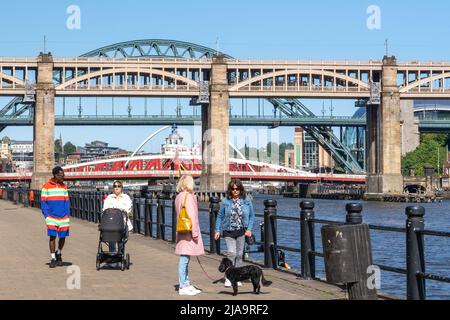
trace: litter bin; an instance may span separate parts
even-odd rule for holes
[[[372,264],[372,255],[369,228],[366,224],[345,224],[341,225],[325,226],[321,228],[326,276],[328,282],[336,284],[345,284],[348,290],[349,300],[377,300],[377,295],[376,289],[369,285],[368,278],[373,275],[369,271]]]

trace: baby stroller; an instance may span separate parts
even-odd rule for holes
[[[124,220],[124,217],[128,218],[125,212],[118,209],[106,209],[101,216],[101,221],[99,226],[100,236],[96,264],[97,270],[100,270],[102,263],[111,264],[116,263],[114,264],[120,263],[121,270],[129,269],[130,265],[130,255],[125,252],[125,245],[128,240],[127,235],[127,225]],[[116,251],[109,251],[109,245],[110,242],[115,243]],[[108,250],[104,250],[104,247],[108,247]]]

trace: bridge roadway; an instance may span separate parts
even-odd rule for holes
[[[199,90],[198,81],[208,80],[213,68],[213,59],[188,59],[152,57],[134,58],[52,58],[52,71],[57,75],[52,77],[56,96],[144,96],[197,97]],[[226,63],[225,73],[230,97],[243,98],[255,97],[306,98],[370,98],[370,79],[377,78],[386,66],[385,61],[352,61],[248,60],[237,60],[224,56]],[[450,91],[447,81],[450,77],[450,63],[441,61],[429,62],[412,61],[399,62],[395,59],[391,64],[395,65],[396,81],[401,99],[445,99],[449,97]],[[36,58],[0,57],[0,96],[21,96],[25,94],[27,81],[35,79],[39,65],[42,61]]]
[[[101,126],[124,125],[128,126],[145,125],[171,125],[175,124],[180,125],[196,125],[201,123],[201,117],[189,115],[178,116],[172,115],[152,115],[148,116],[138,115],[83,115],[79,116],[75,115],[56,115],[55,120],[55,126]],[[366,118],[356,118],[349,116],[317,117],[290,117],[257,116],[255,115],[246,116],[234,115],[230,117],[230,126],[265,126],[269,127],[310,126],[341,127],[366,127]],[[418,127],[420,132],[448,132],[450,129],[450,119],[420,119]],[[11,117],[5,116],[0,118],[0,127],[13,126],[32,126],[34,122],[33,118],[29,116],[25,116]]]
[[[178,281],[177,272],[178,257],[174,253],[174,246],[169,243],[132,234],[126,249],[130,253],[132,264],[130,270],[124,271],[108,269],[96,270],[95,263],[99,235],[96,224],[75,219],[71,220],[71,234],[63,251],[63,259],[79,267],[81,272],[81,290],[68,290],[66,284],[69,277],[67,266],[50,269],[47,264],[49,259],[48,244],[43,217],[37,209],[24,208],[0,199],[0,254],[2,258],[2,271],[0,275],[0,300],[25,299],[38,300],[68,299],[104,300],[201,300],[317,300],[344,299],[345,295],[340,288],[317,281],[301,280],[292,275],[272,270],[265,270],[266,277],[274,282],[271,287],[262,287],[262,295],[251,295],[252,285],[244,282],[236,298],[231,295],[232,289],[223,288],[223,284],[214,284],[205,275],[195,259],[190,261],[190,280],[204,292],[196,297],[179,296],[174,288]],[[219,256],[208,254],[199,258],[207,273],[215,279],[221,276],[217,269],[220,260]]]

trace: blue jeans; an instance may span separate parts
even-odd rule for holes
[[[188,272],[188,267],[190,259],[190,256],[185,255],[181,255],[179,261],[178,271],[179,273],[179,289],[181,289],[190,286]]]
[[[243,236],[235,238],[227,237],[224,238],[226,244],[227,250],[226,256],[232,261],[234,266],[238,267],[242,266],[243,262],[243,257],[245,241],[245,235],[243,235]]]

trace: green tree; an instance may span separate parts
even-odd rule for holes
[[[76,152],[76,146],[71,143],[72,142],[67,142],[64,146],[63,148],[64,152],[64,154],[69,155],[67,154],[71,154],[75,152]]]
[[[405,155],[402,159],[402,169],[403,175],[409,175],[412,168],[417,176],[424,176],[424,170],[423,168],[425,164],[431,164],[439,174],[442,173],[442,167],[447,158],[446,153],[446,146],[449,140],[450,135],[444,134],[422,134],[420,140],[420,144],[417,149]]]

